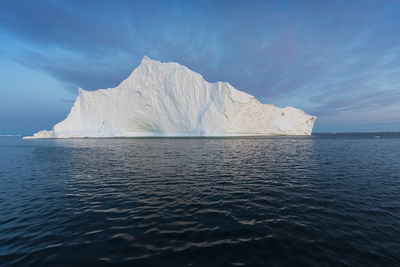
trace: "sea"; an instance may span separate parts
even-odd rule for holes
[[[173,138],[50,139],[46,140],[24,140],[20,137],[6,136],[0,137],[0,266],[245,266],[400,266],[400,133],[329,133],[302,137]]]

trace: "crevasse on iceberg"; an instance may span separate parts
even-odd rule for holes
[[[86,137],[124,137],[147,136],[233,136],[256,135],[310,135],[316,118],[307,114],[301,110],[292,107],[280,108],[259,102],[255,97],[234,88],[227,82],[209,83],[200,75],[177,63],[164,63],[150,59],[145,56],[140,64],[127,79],[115,88],[101,89],[94,91],[86,91],[79,88],[79,94],[67,118],[53,127],[50,131],[41,131],[28,138],[63,138]]]

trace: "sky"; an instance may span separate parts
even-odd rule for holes
[[[94,1],[84,0],[55,1],[0,0],[0,134],[29,134],[44,129],[51,129],[53,125],[66,117],[77,95],[79,86],[87,90],[115,87],[137,67],[144,55],[165,62],[177,62],[201,74],[208,82],[227,81],[238,89],[253,95],[262,102],[282,107],[293,106],[318,117],[313,132],[370,131],[400,131],[400,0],[272,1]]]

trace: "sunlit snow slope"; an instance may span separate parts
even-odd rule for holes
[[[123,137],[146,136],[231,136],[254,135],[310,135],[316,118],[305,113],[301,110],[292,107],[280,108],[259,102],[255,97],[234,88],[227,82],[209,83],[200,75],[177,63],[162,63],[158,61],[152,60],[145,56],[140,64],[127,79],[115,88],[103,89],[95,91],[86,91],[79,88],[79,94],[67,118],[53,127],[50,131],[41,131],[28,138],[63,138],[86,137]]]

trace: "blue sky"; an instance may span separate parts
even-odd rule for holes
[[[15,133],[27,134],[43,129],[49,129],[57,122],[65,118],[77,94],[78,86],[88,90],[117,86],[137,66],[144,55],[157,60],[178,62],[201,74],[210,82],[227,81],[238,89],[252,94],[264,103],[270,103],[283,107],[289,105],[300,108],[311,114],[319,116],[314,131],[385,131],[400,130],[400,1],[339,1],[93,1],[43,1],[1,0],[0,8],[0,134]]]

